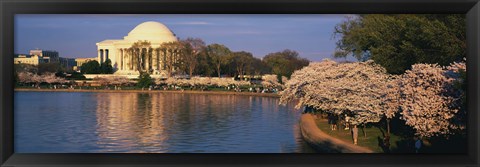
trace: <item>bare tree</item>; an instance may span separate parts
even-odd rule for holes
[[[182,60],[184,64],[185,68],[188,72],[189,76],[192,77],[193,73],[193,72],[198,64],[198,56],[202,51],[206,49],[205,43],[202,39],[198,38],[188,38],[185,40],[181,41],[184,47],[183,48],[184,50],[182,56]]]
[[[145,65],[145,62],[150,61],[150,60],[152,56],[151,51],[152,53],[151,43],[147,41],[137,41],[139,42],[135,42],[128,50],[130,53],[132,57],[133,62],[130,65],[133,69],[138,71],[141,73],[146,71],[144,70],[148,67],[143,66]],[[150,63],[147,64],[151,64],[151,61]]]
[[[174,41],[176,42],[167,42],[162,44],[159,49],[160,50],[163,52],[163,61],[167,70],[168,76],[168,78],[172,77],[173,72],[177,69],[182,62],[179,60],[182,53],[183,46],[182,45],[180,42]]]

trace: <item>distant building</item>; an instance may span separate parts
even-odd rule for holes
[[[59,57],[59,61],[60,65],[66,69],[67,71],[69,70],[73,70],[73,67],[76,66],[76,62],[75,58],[67,58]]]
[[[75,71],[80,72],[81,68],[80,68],[83,64],[88,62],[90,61],[97,60],[96,56],[95,58],[76,58],[75,61],[76,65],[74,67],[73,65],[73,70]]]
[[[30,50],[29,55],[23,54],[18,54],[14,56],[14,64],[25,64],[38,65],[44,63],[59,63],[60,65],[61,66],[67,70],[72,70],[75,65],[76,67],[76,62],[74,58],[65,58],[59,57],[59,53],[56,51],[37,49],[32,49],[34,50]]]
[[[15,55],[14,60],[14,64],[25,64],[36,65],[47,62],[50,60],[37,55],[33,55],[17,54],[19,55]]]
[[[33,49],[35,50],[30,50],[30,55],[36,55],[44,58],[48,58],[49,62],[55,63],[60,61],[59,53],[57,51],[45,50],[37,49]]]

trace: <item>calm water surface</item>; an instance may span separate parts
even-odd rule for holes
[[[225,95],[182,94],[174,93],[115,93],[51,92],[16,92],[14,113],[15,153],[65,153],[104,152],[127,153],[176,153],[180,152],[199,153],[277,153],[314,152],[302,141],[298,125],[300,112],[294,109],[293,105],[278,106],[278,98]]]

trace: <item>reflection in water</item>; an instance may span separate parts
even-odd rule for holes
[[[294,110],[292,105],[278,106],[278,98],[228,95],[221,95],[166,93],[75,93],[15,92],[15,146],[16,152],[131,152],[136,153],[191,152],[213,152],[220,153],[229,152],[233,153],[240,152],[252,153],[309,152],[313,152],[301,139],[298,124],[299,112]],[[43,99],[48,98],[56,103],[44,103]],[[33,108],[26,104],[32,103],[37,106]],[[34,115],[43,115],[41,118]],[[78,123],[73,126],[69,123]],[[39,136],[36,141],[34,136]],[[59,103],[66,104],[58,106]]]

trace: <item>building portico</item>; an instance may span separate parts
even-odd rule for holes
[[[177,56],[168,56],[177,51],[177,49],[160,48],[163,44],[171,42],[177,42],[178,40],[176,36],[163,24],[156,22],[150,21],[138,25],[121,40],[105,40],[97,43],[97,59],[100,64],[104,63],[107,59],[110,59],[115,72],[114,74],[123,75],[139,75],[140,71],[147,72],[153,75],[162,75],[167,76],[167,62],[172,60],[176,62]]]

